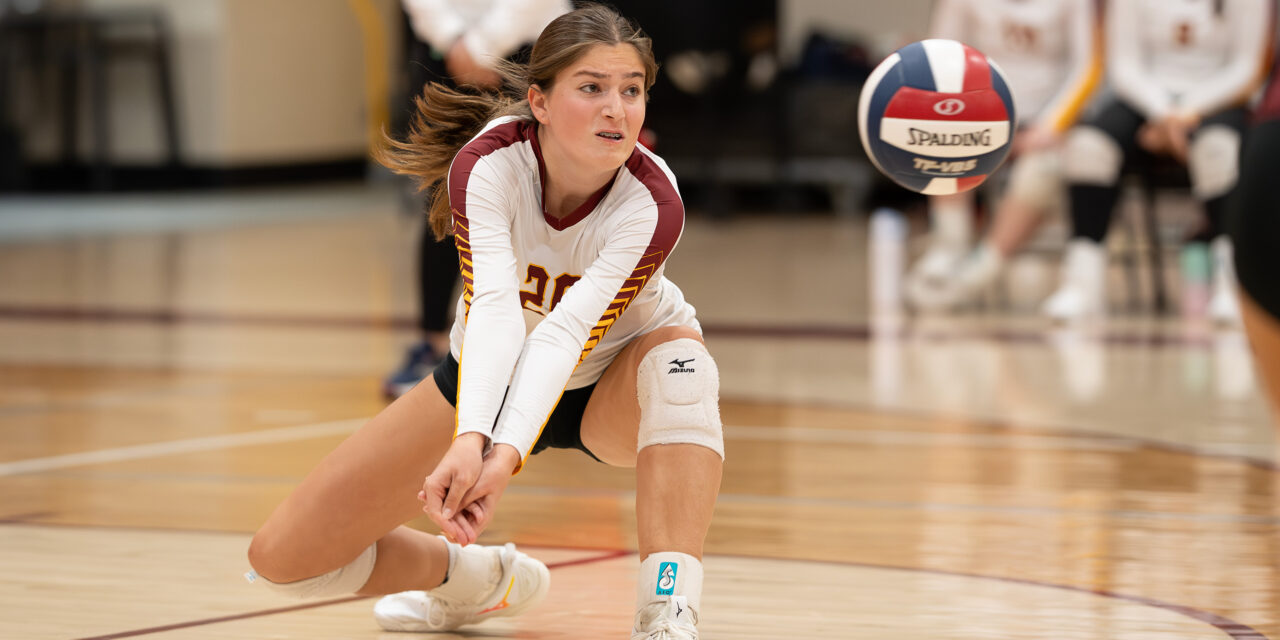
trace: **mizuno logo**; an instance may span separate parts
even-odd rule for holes
[[[692,359],[682,360],[676,359],[669,362],[669,363],[675,366],[667,372],[670,374],[677,373],[690,373],[695,372],[695,369],[688,367],[688,363],[692,362],[696,359]]]

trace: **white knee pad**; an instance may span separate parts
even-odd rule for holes
[[[1225,194],[1233,188],[1238,178],[1241,137],[1237,131],[1225,125],[1211,125],[1198,132],[1190,142],[1188,156],[1188,163],[1194,195],[1203,200],[1208,200]]]
[[[723,431],[718,404],[719,379],[717,366],[704,345],[696,339],[684,338],[660,344],[653,348],[642,358],[637,371],[637,391],[641,414],[638,437],[638,451],[656,444],[697,444],[712,450],[724,458]]]
[[[1025,154],[1016,159],[1011,167],[1006,196],[1035,207],[1043,209],[1051,207],[1064,197],[1064,183],[1062,177],[1061,148],[1054,147]]]
[[[251,582],[261,581],[275,590],[289,596],[300,598],[333,597],[353,594],[366,584],[373,571],[376,560],[376,543],[365,549],[355,560],[343,567],[322,575],[289,583],[276,583],[260,576],[251,570],[245,577]]]
[[[1115,141],[1099,128],[1090,126],[1080,126],[1071,130],[1067,137],[1064,148],[1063,167],[1064,176],[1071,183],[1106,186],[1114,185],[1118,182],[1123,163],[1123,151]]]

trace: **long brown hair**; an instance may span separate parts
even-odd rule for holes
[[[522,65],[504,61],[496,69],[503,81],[501,92],[472,92],[450,88],[435,82],[429,82],[415,100],[416,112],[406,139],[402,141],[384,135],[384,145],[374,152],[375,159],[397,173],[414,176],[420,191],[432,190],[429,212],[429,223],[437,239],[442,239],[453,230],[448,191],[444,184],[451,162],[460,149],[493,118],[509,115],[533,118],[526,98],[529,88],[534,85],[549,93],[558,73],[573,64],[593,46],[628,44],[635,48],[645,68],[645,96],[656,80],[657,66],[650,39],[633,23],[609,7],[598,4],[587,4],[552,21],[542,32],[532,48],[529,63]]]

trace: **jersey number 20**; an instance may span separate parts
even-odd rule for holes
[[[582,277],[563,273],[554,279],[554,289],[548,306],[546,302],[546,291],[550,276],[544,267],[534,264],[529,264],[525,284],[533,284],[533,290],[520,290],[521,305],[526,309],[544,315],[554,309],[570,286]]]

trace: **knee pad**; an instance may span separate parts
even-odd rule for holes
[[[1060,149],[1054,148],[1028,153],[1016,159],[1011,169],[1006,196],[1038,208],[1048,208],[1065,197],[1062,173]]]
[[[1188,163],[1194,196],[1202,200],[1209,200],[1226,194],[1233,188],[1238,179],[1241,136],[1236,130],[1224,125],[1210,125],[1198,131],[1189,144]]]
[[[260,576],[251,570],[245,577],[251,582],[261,581],[268,586],[288,596],[300,598],[333,597],[353,594],[363,587],[372,574],[376,560],[376,543],[365,549],[355,560],[343,567],[325,574],[311,578],[287,583],[276,583]]]
[[[1063,172],[1066,179],[1073,184],[1101,186],[1112,186],[1118,183],[1123,163],[1123,151],[1117,142],[1101,129],[1091,126],[1080,126],[1073,129],[1068,135],[1065,143],[1063,161]]]
[[[637,371],[637,394],[641,411],[637,451],[656,444],[695,444],[711,449],[724,459],[723,431],[718,404],[719,379],[717,366],[704,345],[696,339],[682,338],[655,346],[642,358]]]

